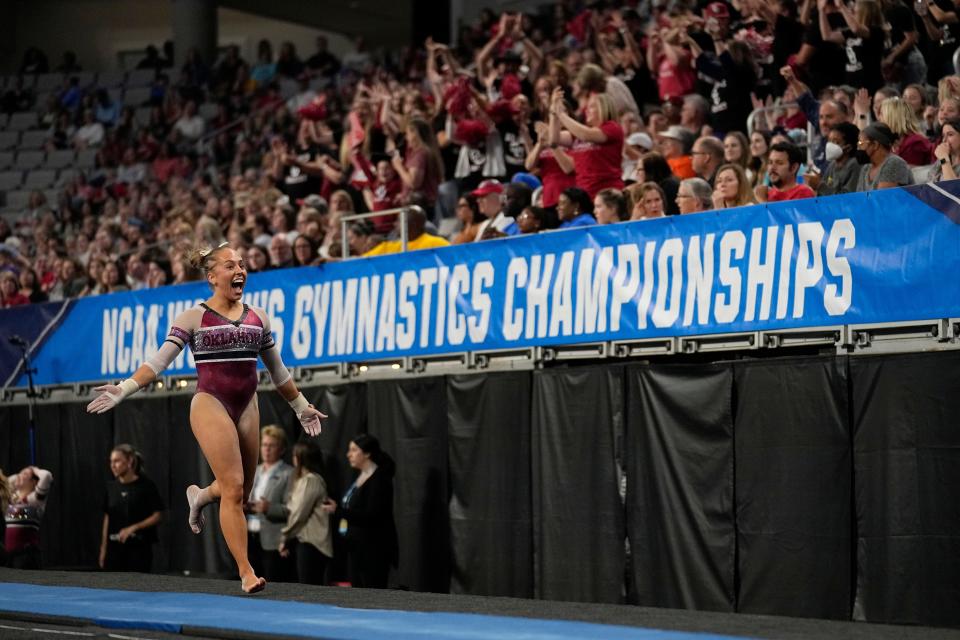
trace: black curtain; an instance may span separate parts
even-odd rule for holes
[[[530,402],[531,376],[528,371],[511,373],[451,376],[447,380],[450,459],[450,500],[449,505],[452,563],[450,592],[477,595],[533,597],[533,569],[530,449]]]
[[[535,596],[543,599],[617,603],[623,601],[625,585],[625,526],[618,465],[623,425],[623,370],[618,367],[580,367],[538,371],[533,374],[532,447]]]
[[[138,395],[118,405],[112,415],[114,422],[114,444],[128,443],[141,453],[144,461],[143,474],[156,484],[166,510],[163,519],[157,528],[159,542],[154,546],[153,569],[159,572],[169,571],[171,566],[170,552],[173,548],[175,530],[187,528],[188,510],[185,497],[185,486],[175,486],[171,481],[171,431],[175,429],[189,429],[189,424],[176,424],[171,422],[169,414],[169,397],[158,397],[150,398]]]
[[[637,605],[722,611],[734,611],[735,537],[733,514],[734,492],[733,428],[731,401],[733,374],[729,365],[699,365],[691,366],[644,366],[627,368],[628,394],[626,440],[627,497],[627,528],[630,534],[632,573]]]
[[[738,611],[754,613],[840,619],[850,619],[852,563],[851,548],[851,462],[845,358],[828,357],[757,362],[735,365],[736,415],[735,423],[737,516],[740,583]]]
[[[952,626],[960,624],[960,412],[960,353],[939,353],[851,359],[854,432],[858,576],[854,618],[875,622]]]
[[[397,580],[400,586],[419,591],[447,592],[449,588],[449,539],[446,393],[444,377],[372,382],[367,385],[369,432],[379,439],[384,450],[396,460],[397,473],[394,479],[395,519],[399,536],[399,560]]]
[[[72,499],[69,487],[62,485],[63,477],[64,461],[72,455],[63,448],[62,440],[61,417],[63,413],[60,406],[49,404],[37,405],[36,436],[36,465],[53,473],[54,482],[47,497],[46,510],[40,532],[42,555],[42,567],[65,565],[62,550],[70,543],[73,528],[77,523],[65,521],[64,502]],[[29,441],[25,438],[20,445],[23,447],[16,452],[21,463],[14,468],[9,469],[8,473],[16,473],[29,463]],[[19,426],[25,434],[28,431],[25,424]],[[102,509],[96,515],[102,518]],[[102,458],[103,464],[107,465],[106,458]]]
[[[53,409],[59,409],[59,468],[50,468],[54,475],[52,495],[60,494],[49,507],[42,528],[51,528],[48,534],[61,543],[46,548],[45,563],[49,566],[94,568],[97,564],[101,539],[106,481],[113,479],[109,469],[109,457],[113,444],[113,416],[88,414],[82,402],[61,405],[45,405]],[[52,450],[48,458],[46,449],[42,449],[43,459],[37,458],[41,465],[54,463],[56,458]],[[52,512],[55,504],[59,514],[59,524]]]

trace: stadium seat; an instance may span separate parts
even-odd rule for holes
[[[31,111],[29,112],[16,112],[11,115],[7,126],[7,130],[14,131],[23,131],[38,127],[38,117],[36,112]]]
[[[155,71],[152,69],[137,69],[130,71],[127,75],[125,84],[127,88],[135,87],[149,87],[153,82],[155,78]]]
[[[118,103],[123,104],[123,89],[118,87],[114,88],[111,88],[107,90],[110,100],[114,103]]]
[[[66,168],[59,171],[55,184],[59,188],[63,188],[70,184],[75,178],[78,172],[72,168]]]
[[[17,170],[28,171],[37,168],[43,164],[45,153],[41,151],[25,150],[18,152],[15,159],[14,166]]]
[[[25,89],[31,89],[35,87],[36,80],[36,76],[30,75],[22,76],[22,87]],[[11,88],[16,86],[16,78],[19,76],[12,76],[8,79],[7,88]]]
[[[22,183],[22,172],[16,171],[5,171],[0,173],[0,191],[8,191],[16,189],[20,187]]]
[[[202,103],[198,109],[199,115],[205,119],[203,120],[209,121],[216,117],[218,110],[218,105],[215,103]]]
[[[76,158],[75,167],[83,169],[91,169],[95,167],[97,150],[95,149],[86,149],[78,152]]]
[[[23,131],[18,148],[22,150],[39,150],[44,148],[44,146],[49,138],[48,131],[38,130]]]
[[[49,206],[55,209],[59,208],[58,204],[60,199],[60,193],[61,193],[59,189],[53,188],[55,189],[45,189],[43,192]]]
[[[138,107],[148,102],[151,95],[151,91],[149,87],[128,87],[125,92],[123,98],[123,105],[126,106]]]
[[[8,210],[23,210],[28,206],[31,192],[26,190],[6,191],[5,206]]]
[[[18,145],[20,136],[19,132],[13,131],[0,131],[0,150],[5,150],[14,148]]]
[[[23,184],[23,188],[31,190],[44,189],[52,187],[56,179],[56,170],[46,170],[45,169],[30,171],[26,176]]]
[[[95,83],[96,75],[94,72],[90,71],[80,72],[70,74],[71,77],[77,77],[79,82],[79,86],[85,89],[89,87]]]
[[[0,129],[5,129],[7,125],[9,117],[8,114],[4,113],[0,113]]]
[[[134,119],[137,125],[141,127],[145,127],[149,124],[151,108],[149,107],[136,107],[134,114]]]
[[[44,167],[48,169],[62,169],[71,166],[75,161],[76,155],[74,151],[69,149],[63,150],[56,150],[49,152],[44,163]]]
[[[64,83],[64,75],[60,73],[39,74],[36,79],[35,90],[38,92],[48,92],[61,89]]]
[[[113,88],[122,85],[125,79],[125,72],[119,71],[114,72],[101,72],[97,75],[96,82],[96,86],[103,88]]]
[[[0,151],[0,170],[6,170],[12,167],[14,160],[14,153],[11,151]]]
[[[46,110],[50,97],[56,95],[56,93],[51,91],[45,91],[36,94],[34,105],[34,110],[42,115]]]
[[[279,78],[279,85],[280,93],[284,100],[291,98],[299,92],[299,84],[297,81],[287,78]]]

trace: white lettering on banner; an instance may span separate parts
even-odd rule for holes
[[[794,237],[793,225],[785,225],[783,233],[783,239],[781,244],[779,282],[776,312],[776,319],[780,320],[785,318],[787,314],[789,301],[791,265],[793,261]]]
[[[471,305],[474,310],[467,322],[470,340],[476,344],[482,343],[488,332],[492,309],[492,300],[486,290],[493,286],[495,280],[493,264],[488,261],[483,261],[475,265],[473,273]]]
[[[750,246],[747,287],[747,297],[744,317],[744,321],[753,321],[755,317],[757,289],[761,286],[761,297],[759,319],[765,321],[769,318],[774,279],[774,271],[776,258],[777,238],[780,229],[776,226],[769,226],[766,230],[766,252],[764,261],[760,261],[761,245],[763,238],[763,229],[757,228],[753,230]]]
[[[152,304],[145,308],[143,304],[103,310],[103,319],[100,374],[105,375],[131,375],[149,357],[157,351],[157,335],[160,318],[165,312],[160,304]]]
[[[314,295],[312,286],[300,286],[295,293],[294,317],[291,340],[291,350],[295,358],[302,359],[309,357],[312,338],[312,331],[310,318],[314,311],[312,302]]]
[[[371,277],[361,277],[360,282],[360,289],[357,310],[358,315],[357,328],[357,352],[373,352],[376,336],[377,316],[376,312],[379,296],[380,278],[378,274]]]
[[[421,316],[420,336],[419,347],[426,348],[429,343],[429,336],[432,300],[432,294],[434,286],[438,280],[438,269],[434,267],[421,270],[419,280],[420,284],[421,300],[420,304]]]
[[[647,317],[652,298],[654,276],[653,273],[653,262],[656,245],[656,241],[648,241],[645,246],[644,251],[643,288],[642,288],[637,310],[638,324],[638,328],[643,329],[647,328]]]
[[[652,319],[655,326],[661,328],[672,326],[680,315],[680,300],[683,283],[682,278],[682,257],[683,247],[682,240],[678,238],[670,238],[663,243],[659,256],[657,278],[657,294]],[[668,261],[673,266],[668,268]]]
[[[824,229],[821,223],[816,222],[798,224],[797,229],[797,235],[799,246],[799,250],[796,264],[793,317],[801,318],[804,313],[806,289],[816,286],[821,279],[823,274],[822,258],[820,249],[822,244]]]
[[[532,255],[530,265],[530,277],[526,290],[527,297],[525,339],[546,337],[548,325],[548,303],[549,287],[554,264],[556,257],[552,252],[542,255]]]
[[[548,331],[549,337],[555,337],[559,335],[570,336],[573,313],[572,286],[572,274],[575,252],[567,251],[562,254],[553,290],[551,314]]]
[[[396,343],[396,279],[393,273],[384,274],[383,287],[383,295],[381,299],[379,308],[376,351],[393,351]]]
[[[397,311],[403,321],[396,326],[396,344],[398,349],[409,349],[414,344],[416,325],[416,308],[410,298],[416,294],[418,287],[418,278],[415,271],[404,271],[400,278]]]
[[[466,307],[466,301],[465,294],[469,293],[469,283],[470,273],[466,265],[459,264],[454,267],[449,283],[449,289],[446,312],[447,318],[446,324],[448,341],[451,346],[459,346],[465,340],[467,331],[467,321],[464,314],[460,311],[460,307]],[[441,344],[441,336],[438,336],[437,343]]]
[[[684,327],[692,324],[695,307],[697,312],[697,320],[699,324],[706,324],[709,320],[709,309],[714,277],[714,262],[713,247],[714,233],[709,233],[706,237],[701,251],[699,235],[691,236],[688,244],[687,269],[690,279],[687,292],[683,322]],[[721,281],[724,275],[721,271]]]
[[[351,278],[346,281],[346,288],[343,281],[336,280],[331,283],[330,308],[330,331],[328,337],[328,354],[333,355],[348,355],[353,353],[354,326],[357,295],[358,278]]]
[[[845,257],[837,255],[841,239],[845,250],[853,249],[856,245],[856,230],[849,218],[835,221],[831,230],[827,246],[827,267],[831,274],[840,278],[842,284],[838,295],[836,284],[828,284],[824,290],[824,306],[828,314],[832,316],[843,315],[850,308],[852,300],[852,274],[849,262]]]
[[[441,346],[445,343],[445,335],[449,310],[447,303],[447,299],[450,294],[449,290],[450,284],[449,280],[450,274],[450,268],[442,265],[439,269],[437,289],[436,322],[434,337],[434,345]]]
[[[506,280],[506,287],[503,306],[503,317],[502,328],[503,336],[506,340],[513,341],[519,338],[523,329],[523,309],[514,309],[516,288],[526,287],[528,270],[526,258],[521,257],[513,257],[508,266]]]
[[[606,247],[601,250],[594,269],[594,248],[586,249],[581,252],[577,283],[576,314],[574,332],[577,335],[606,331],[607,317],[607,304],[610,274],[613,268],[613,247]]]
[[[734,259],[739,261],[743,257],[746,241],[744,234],[740,231],[726,232],[721,240],[720,255],[720,269],[719,278],[722,285],[728,287],[729,293],[725,303],[723,293],[718,293],[716,298],[715,319],[721,323],[730,323],[736,320],[739,313],[741,297],[741,285],[742,281],[740,270],[734,267],[732,263]]]
[[[640,279],[639,272],[639,250],[635,244],[619,245],[617,253],[618,258],[614,271],[614,276],[612,288],[612,301],[610,311],[610,329],[615,332],[620,330],[621,309],[624,304],[632,300],[638,288]]]

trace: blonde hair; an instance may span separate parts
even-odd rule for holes
[[[280,443],[282,449],[286,451],[287,445],[287,436],[285,431],[277,425],[267,425],[261,429],[260,433],[261,441],[263,437],[270,437],[276,440]]]
[[[719,176],[723,171],[730,170],[737,176],[738,186],[735,202],[730,206],[743,206],[756,203],[757,202],[745,171],[741,166],[732,163],[728,163],[719,167],[715,175]]]
[[[211,271],[216,262],[216,254],[222,249],[229,248],[229,242],[222,242],[215,248],[209,245],[190,250],[187,255],[187,261],[192,268],[202,270],[205,275]]]
[[[2,469],[0,469],[0,511],[5,512],[12,500],[12,493],[7,476],[4,475]]]
[[[613,120],[616,112],[611,97],[606,93],[597,93],[592,96],[591,99],[596,99],[601,122]]]
[[[142,454],[131,445],[126,443],[117,445],[110,451],[115,451],[122,454],[131,462],[131,466],[134,472],[139,476],[142,472],[144,465]]]
[[[911,133],[920,133],[919,124],[915,113],[908,103],[901,98],[897,97],[886,98],[881,104],[880,111],[880,121],[888,126],[895,135],[899,138],[907,135]]]

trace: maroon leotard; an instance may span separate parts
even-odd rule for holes
[[[239,320],[232,321],[203,304],[196,308],[182,314],[175,322],[166,341],[182,349],[187,343],[191,346],[196,364],[198,382],[196,391],[210,394],[220,402],[236,424],[239,418],[254,396],[258,385],[257,358],[260,353],[275,346],[274,339],[259,313],[245,305]]]

